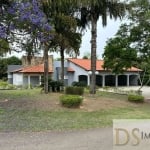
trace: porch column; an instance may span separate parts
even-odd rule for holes
[[[28,88],[30,89],[31,88],[31,84],[30,75],[28,75]]]
[[[118,87],[118,75],[116,75],[115,78],[115,86]]]
[[[102,87],[105,87],[105,75],[102,75]]]
[[[90,84],[90,75],[88,75],[88,87]]]
[[[127,75],[127,86],[131,86],[130,85],[129,79],[130,75]]]

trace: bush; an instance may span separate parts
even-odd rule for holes
[[[58,81],[52,80],[50,77],[48,80],[48,91],[51,92],[49,91],[56,92],[60,92],[62,88],[64,85],[62,81]],[[44,79],[42,76],[41,83],[41,87],[44,87]]]
[[[16,86],[12,85],[13,84],[8,84],[7,87],[7,89],[14,90],[12,89],[16,89]]]
[[[128,95],[128,100],[131,102],[141,103],[144,102],[144,97],[140,95]]]
[[[85,87],[87,86],[86,82],[82,81],[78,82],[74,81],[73,83],[72,81],[72,86]]]
[[[84,88],[82,87],[78,87],[68,86],[67,88],[66,86],[65,92],[66,94],[75,95],[83,95],[84,93]]]
[[[57,81],[52,80],[49,82],[49,86],[50,88],[51,86],[52,92],[60,92],[61,88],[62,86],[63,88],[63,83],[61,81]]]
[[[17,89],[15,88],[17,87],[11,84],[8,84],[7,82],[0,80],[0,89],[11,89],[9,90],[13,89]]]
[[[4,89],[7,87],[8,83],[4,81],[0,80],[0,87]]]
[[[80,106],[83,100],[83,97],[75,95],[62,95],[64,96],[60,96],[60,103],[64,106],[70,108],[76,108]]]

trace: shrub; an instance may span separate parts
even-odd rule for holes
[[[7,89],[14,90],[12,89],[16,89],[16,86],[12,85],[13,84],[8,84],[7,87]]]
[[[67,88],[66,86],[65,92],[66,94],[75,95],[83,95],[84,93],[84,88],[82,87],[78,87],[68,86]]]
[[[128,100],[132,102],[140,103],[144,102],[144,97],[140,95],[136,95],[130,94],[132,95],[128,95]]]
[[[70,108],[76,108],[80,106],[83,100],[83,97],[76,95],[62,95],[64,96],[60,96],[60,103],[64,106]]]
[[[72,86],[85,87],[87,86],[86,82],[82,81],[78,82],[74,81],[72,84]]]
[[[60,81],[56,81],[53,80],[49,81],[49,86],[52,90],[52,92],[60,92],[61,88],[62,86],[63,88],[63,83]]]
[[[15,88],[17,87],[11,84],[9,84],[5,81],[0,80],[0,89],[11,89],[9,90],[13,89],[17,89]]]
[[[3,90],[4,89],[7,87],[8,83],[4,81],[0,80],[0,86]]]

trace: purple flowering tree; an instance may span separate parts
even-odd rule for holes
[[[9,4],[9,2],[7,1],[0,1],[0,56],[2,56],[9,51],[9,45],[7,41],[5,39],[7,36],[6,31],[7,33],[7,29],[5,25],[7,20],[6,18],[5,11]]]
[[[10,7],[8,9],[8,13],[13,16],[13,22],[15,27],[24,30],[29,33],[35,36],[39,41],[43,43],[48,41],[51,39],[51,35],[50,30],[51,32],[51,26],[50,26],[48,21],[40,6],[40,3],[36,0],[29,1],[29,0],[28,1],[20,2],[16,2],[12,3]]]
[[[51,33],[52,28],[51,27],[46,16],[43,11],[42,11],[40,2],[37,0],[25,0],[19,1],[20,0],[6,4],[0,5],[0,15],[2,16],[6,16],[7,14],[7,18],[10,21],[3,21],[6,20],[6,19],[0,20],[0,39],[7,40],[8,40],[11,34],[12,36],[14,40],[14,34],[15,35],[19,32],[29,34],[34,42],[40,43],[44,48],[44,61],[45,59],[44,68],[44,76],[45,82],[44,87],[45,93],[48,93],[48,68],[48,58],[49,42],[51,39],[52,38]],[[7,7],[4,6],[8,5],[7,6]]]

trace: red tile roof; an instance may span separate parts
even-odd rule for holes
[[[73,63],[86,70],[89,71],[91,70],[91,60],[89,59],[68,59],[69,61]],[[104,71],[104,70],[103,66],[104,62],[103,60],[97,60],[96,63],[96,70],[99,71]],[[134,67],[132,67],[126,71],[132,71],[134,72],[143,71],[139,69]]]
[[[25,73],[44,73],[44,64],[39,64],[41,65],[31,66],[25,67],[14,71],[14,72]],[[50,69],[49,67],[49,73],[52,73],[53,72],[51,67]]]

